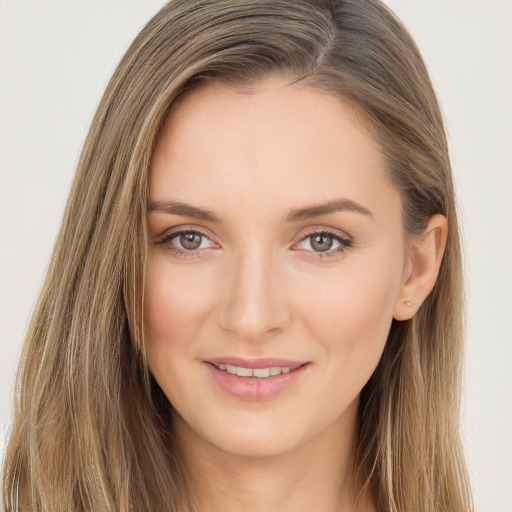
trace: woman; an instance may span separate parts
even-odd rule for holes
[[[458,431],[458,410],[462,348],[460,251],[449,157],[439,108],[420,54],[400,22],[375,0],[297,2],[174,0],[164,7],[139,34],[114,74],[95,117],[82,154],[45,284],[28,333],[20,370],[18,404],[4,468],[4,505],[7,510],[185,510],[471,511],[470,494]]]

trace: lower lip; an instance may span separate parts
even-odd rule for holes
[[[309,362],[287,373],[265,378],[251,377],[240,377],[219,369],[210,363],[205,363],[207,369],[213,380],[222,391],[231,396],[240,400],[249,401],[263,401],[271,399],[294,386],[304,376],[309,366]]]

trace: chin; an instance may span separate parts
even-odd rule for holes
[[[298,433],[290,435],[289,429],[284,428],[269,430],[265,429],[257,430],[249,428],[246,429],[240,428],[238,429],[232,429],[228,432],[218,433],[218,435],[210,435],[209,441],[219,450],[229,455],[238,457],[265,458],[277,456],[290,452],[304,443],[306,439]]]
[[[233,411],[223,410],[223,414],[211,414],[204,416],[191,417],[186,420],[177,414],[175,426],[178,437],[189,445],[212,447],[221,452],[232,456],[258,458],[273,457],[306,448],[311,440],[319,441],[319,445],[326,443],[331,446],[346,434],[351,438],[356,421],[357,411],[359,401],[357,397],[336,412],[332,410],[314,414],[297,405],[293,410],[282,407],[271,407],[261,404],[251,404],[243,410]]]

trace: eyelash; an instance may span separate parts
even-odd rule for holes
[[[192,234],[197,235],[210,241],[212,241],[210,237],[205,233],[201,231],[196,228],[192,229],[186,229],[181,229],[165,234],[161,239],[156,242],[157,245],[161,245],[163,246],[177,256],[183,258],[196,258],[201,256],[201,250],[205,249],[191,250],[182,249],[172,244],[172,240],[173,240],[185,234]]]
[[[299,242],[293,245],[294,247],[307,240],[312,238],[314,236],[325,236],[331,238],[340,244],[337,248],[328,250],[323,252],[311,250],[304,250],[308,257],[323,259],[339,255],[353,247],[353,241],[349,236],[341,234],[337,232],[324,229],[313,229],[303,234]]]
[[[340,244],[337,248],[324,251],[318,251],[303,249],[294,249],[308,253],[308,257],[323,259],[341,254],[347,249],[353,247],[353,241],[350,237],[342,235],[336,232],[323,229],[316,229],[305,233],[298,242],[293,245],[292,248],[315,236],[325,236],[331,238]],[[205,249],[188,250],[179,248],[171,241],[185,234],[190,234],[197,235],[214,243],[206,233],[205,233],[196,228],[192,229],[180,229],[166,234],[155,243],[163,246],[177,256],[183,258],[198,258]]]

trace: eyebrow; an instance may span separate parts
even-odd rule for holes
[[[296,222],[314,218],[323,215],[346,211],[358,213],[372,217],[373,217],[372,213],[365,207],[349,199],[335,199],[323,204],[315,205],[305,208],[292,210],[286,217],[286,222]]]
[[[323,215],[346,211],[358,213],[372,217],[372,213],[365,207],[349,199],[335,199],[324,204],[314,205],[309,207],[293,210],[286,216],[285,221],[291,223],[314,218]],[[148,209],[149,212],[153,211],[157,212],[177,215],[215,223],[221,223],[220,219],[215,214],[208,210],[202,209],[185,203],[167,200],[158,200],[150,203]]]
[[[166,200],[158,200],[150,203],[148,209],[149,212],[153,211],[157,212],[177,215],[196,219],[215,223],[219,223],[220,219],[210,211],[189,205],[185,203]]]

